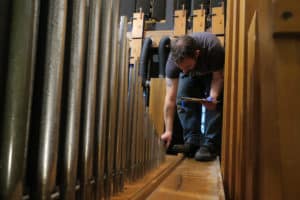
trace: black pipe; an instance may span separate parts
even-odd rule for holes
[[[144,87],[146,86],[146,82],[148,77],[149,65],[148,66],[150,58],[151,60],[152,51],[151,53],[152,43],[152,39],[148,37],[144,39],[143,44],[143,45],[140,57],[140,75],[142,78],[142,83]]]
[[[101,0],[92,0],[89,5],[89,20],[87,52],[87,59],[85,83],[84,93],[83,100],[83,117],[82,140],[81,171],[80,175],[81,185],[81,199],[92,199],[92,188],[90,182],[93,177],[93,171],[94,151],[95,120],[96,112],[96,98],[97,92],[96,88],[97,82],[98,65],[99,45],[100,28],[101,8]]]
[[[35,8],[36,2],[27,0],[14,0],[11,5],[1,3],[1,6],[6,6],[7,9],[11,8],[10,12],[5,10],[6,18],[11,13],[11,19],[9,42],[4,47],[8,47],[7,52],[7,73],[7,77],[4,90],[3,107],[2,122],[0,130],[0,163],[0,199],[9,199],[16,200],[22,198],[24,181],[25,164],[26,158],[30,119],[30,109],[32,97],[33,77],[34,71],[33,54],[35,54],[35,39],[33,38],[36,29]]]
[[[163,78],[164,76],[165,78],[165,67],[168,57],[170,50],[170,40],[169,36],[165,36],[167,37],[163,37],[160,41],[158,49],[159,63],[159,77]]]

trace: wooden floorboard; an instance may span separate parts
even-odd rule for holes
[[[183,155],[179,155],[177,156],[166,156],[166,161],[160,165],[157,169],[155,169],[150,172],[143,178],[135,182],[125,184],[124,191],[121,193],[111,198],[113,200],[125,200],[129,199],[134,200],[143,200],[156,189],[159,184],[176,168],[178,164],[180,164],[183,159]]]
[[[163,199],[182,200],[192,200],[196,199],[207,200],[225,200],[221,175],[220,170],[220,165],[219,160],[214,161],[210,162],[197,162],[192,159],[185,159],[158,187],[150,196],[148,196],[147,200],[159,200]]]

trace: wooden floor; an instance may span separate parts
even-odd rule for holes
[[[219,160],[214,161],[210,162],[197,162],[193,159],[185,159],[156,189],[147,199],[148,200],[173,199],[171,200],[192,200],[196,199],[205,200],[223,200],[225,199],[219,164]]]
[[[178,200],[192,200],[196,199],[205,200],[225,200],[220,168],[219,160],[208,162],[197,162],[192,159],[183,159],[182,156],[167,156],[166,162],[159,167],[158,169],[154,170],[142,179],[134,183],[126,185],[124,192],[112,198],[112,200],[123,200],[127,199],[140,200],[163,200],[167,199]]]

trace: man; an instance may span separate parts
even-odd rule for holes
[[[165,131],[161,138],[165,142],[167,147],[169,146],[172,138],[173,125],[175,108],[177,102],[177,111],[183,130],[184,145],[188,147],[190,155],[194,156],[197,161],[207,161],[215,159],[217,154],[220,149],[220,138],[222,122],[221,118],[222,116],[220,104],[220,99],[222,95],[224,79],[223,77],[224,55],[224,50],[217,37],[210,33],[205,32],[203,33],[194,33],[189,36],[183,36],[176,39],[172,42],[171,48],[171,52],[166,65],[166,93],[164,109]],[[181,97],[186,97],[207,98],[208,102],[202,104],[208,110],[206,119],[207,125],[204,136],[201,133],[201,117],[202,109],[200,103],[185,102],[181,100]]]

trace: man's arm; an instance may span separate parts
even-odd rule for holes
[[[173,126],[175,109],[176,105],[176,100],[178,84],[178,79],[174,79],[166,78],[166,93],[164,105],[164,114],[165,128],[165,132],[161,137],[162,141],[163,139],[166,143],[167,148],[170,144],[172,137]]]
[[[212,77],[210,93],[210,97],[212,101],[212,103],[203,103],[204,106],[209,110],[215,110],[216,108],[216,104],[217,98],[218,98],[220,94],[223,89],[224,85],[224,77],[223,70],[221,70],[213,72]]]
[[[218,98],[223,88],[224,84],[224,75],[223,70],[221,70],[213,72],[211,86],[210,93],[210,97],[212,97],[215,101]]]

